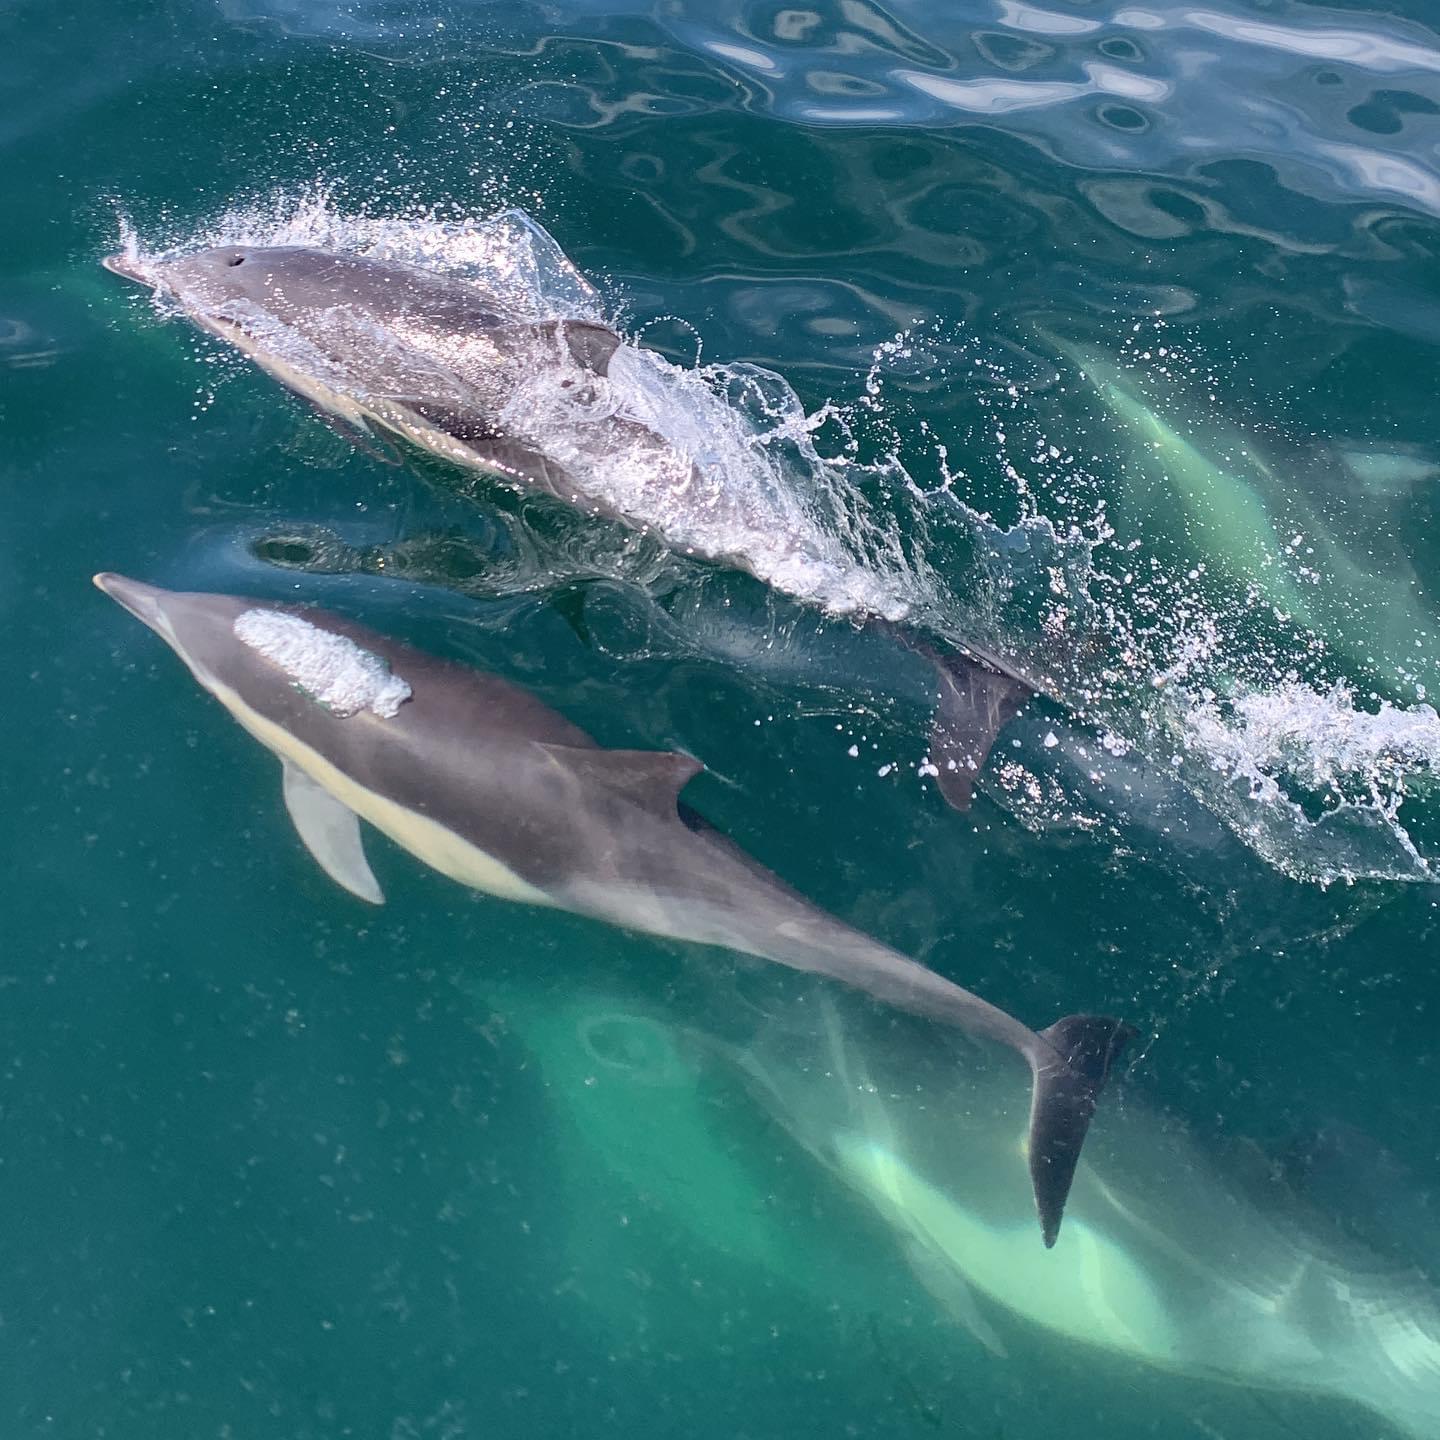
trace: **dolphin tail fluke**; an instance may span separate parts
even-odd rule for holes
[[[937,783],[943,797],[954,808],[965,812],[971,805],[976,780],[999,731],[1022,710],[1036,688],[1017,675],[1009,674],[970,655],[957,653],[941,657],[932,653],[941,679],[940,700],[932,730],[930,759],[939,772]]]
[[[1032,1059],[1035,1075],[1028,1137],[1029,1169],[1046,1248],[1055,1243],[1083,1143],[1100,1094],[1116,1060],[1136,1031],[1129,1024],[1106,1016],[1073,1015],[1062,1018],[1040,1034],[1047,1047]]]

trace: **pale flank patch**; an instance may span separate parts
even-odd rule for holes
[[[1068,1216],[1059,1245],[1051,1252],[1036,1245],[1029,1225],[998,1226],[965,1208],[962,1202],[930,1184],[887,1146],[860,1135],[840,1134],[834,1139],[835,1152],[845,1177],[909,1235],[923,1239],[934,1266],[948,1262],[965,1282],[1028,1321],[1067,1338],[1164,1365],[1176,1363],[1179,1338],[1164,1297],[1135,1257],[1102,1231],[1085,1223],[1079,1216]]]
[[[239,639],[283,670],[303,692],[336,716],[349,717],[367,709],[383,718],[392,718],[412,693],[410,686],[401,678],[392,674],[386,661],[345,637],[323,629],[298,616],[280,611],[256,608],[244,612],[234,621],[234,632]]]
[[[338,801],[437,872],[471,888],[509,900],[538,905],[553,905],[557,902],[496,859],[435,820],[353,780],[326,757],[300,741],[294,734],[250,708],[233,689],[211,677],[203,682],[250,735],[279,758],[300,769]],[[354,892],[368,899],[363,882]]]

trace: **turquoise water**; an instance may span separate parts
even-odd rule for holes
[[[1440,42],[1423,7],[988,5],[490,5],[262,0],[57,7],[0,5],[6,198],[0,254],[0,605],[9,654],[4,837],[9,925],[0,970],[0,1430],[11,1436],[453,1437],[563,1434],[1206,1437],[1423,1435],[1440,1408],[1436,1299],[1435,902],[1440,439],[1432,401],[1440,335]],[[1124,1014],[1141,1033],[1096,1125],[1099,1156],[1125,1116],[1161,1111],[1261,1184],[1267,1226],[1299,1213],[1413,1328],[1404,1380],[1375,1361],[1366,1403],[1091,1346],[971,1280],[978,1327],[948,1278],[915,1268],[901,1228],[814,1153],[830,1099],[815,986],[459,890],[376,838],[370,849],[390,902],[372,913],[328,883],[289,832],[274,766],[142,631],[89,586],[99,568],[186,588],[314,600],[527,685],[611,746],[687,749],[708,764],[686,798],[808,896],[1039,1026],[1076,1009]],[[156,250],[222,234],[372,237],[449,264],[471,223],[513,208],[545,228],[620,325],[678,365],[709,364],[716,392],[763,366],[772,417],[823,416],[813,458],[778,444],[784,475],[827,514],[861,518],[845,541],[867,567],[920,578],[946,625],[1064,675],[1004,736],[974,812],[959,817],[924,782],[929,674],[820,611],[428,462],[394,469],[354,450],[263,377],[98,267],[128,237]],[[1272,1284],[1258,1352],[1307,1299],[1306,1240]],[[901,1074],[892,1095],[904,1125],[956,1101]],[[1320,1136],[1344,1136],[1343,1165],[1297,1163]],[[1217,1218],[1196,1187],[1196,1236]],[[787,1103],[752,1083],[762,1060]]]

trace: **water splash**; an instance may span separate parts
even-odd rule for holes
[[[1440,749],[1440,719],[1426,702],[1431,621],[1417,602],[1411,566],[1382,518],[1361,516],[1342,492],[1355,475],[1340,447],[1286,433],[1273,418],[1249,421],[1233,399],[1234,379],[1157,317],[1134,325],[1115,352],[1053,342],[1070,367],[1043,422],[1037,396],[1021,397],[1017,437],[1048,425],[1086,434],[1093,449],[1081,466],[1057,466],[1031,449],[1027,486],[1051,511],[1105,516],[1088,579],[1105,641],[1104,684],[1084,708],[1091,722],[1114,741],[1109,757],[1093,748],[1086,781],[1120,771],[1114,745],[1143,754],[1273,866],[1294,878],[1323,883],[1366,878],[1434,880],[1414,833]],[[1056,782],[1054,755],[1046,765],[1013,765],[1012,788],[1033,809],[1039,771],[1056,814],[1084,788]],[[1073,806],[1095,825],[1093,802]]]
[[[1374,714],[1357,708],[1352,690],[1338,684],[1325,695],[1291,682],[1270,691],[1243,691],[1227,700],[1216,699],[1190,709],[1183,717],[1186,742],[1200,746],[1212,763],[1250,784],[1252,797],[1272,803],[1283,796],[1282,779],[1299,784],[1332,804],[1358,799],[1384,804],[1388,811],[1399,799],[1386,792],[1386,781],[1402,788],[1405,775],[1440,766],[1440,717],[1429,704],[1401,710],[1384,701]]]
[[[1182,825],[1188,796],[1280,871],[1303,880],[1434,878],[1400,812],[1440,750],[1440,723],[1429,706],[1363,708],[1324,600],[1327,572],[1283,511],[1284,475],[1258,457],[1265,430],[1229,439],[1173,423],[1129,385],[1131,376],[1218,390],[1219,378],[1155,325],[1136,325],[1103,375],[1095,355],[1062,350],[1055,361],[934,326],[902,330],[877,348],[859,396],[809,411],[783,377],[749,364],[679,366],[632,344],[618,352],[607,376],[578,387],[563,366],[536,366],[507,409],[507,426],[542,445],[596,498],[640,527],[606,549],[527,542],[506,559],[503,591],[600,575],[629,580],[638,553],[647,582],[655,581],[653,531],[674,551],[746,569],[779,591],[837,616],[905,621],[953,643],[987,645],[1017,660],[1092,729],[1040,744],[1011,740],[986,784],[1025,824],[1121,834],[1127,809],[1146,828]],[[378,215],[347,210],[318,190],[243,206],[150,250],[122,223],[124,255],[141,270],[162,254],[216,244],[312,245],[427,267],[479,283],[526,319],[568,318],[624,327],[617,304],[581,274],[546,231],[519,209],[477,221],[428,211]],[[1167,547],[1135,519],[1137,492],[1150,503],[1187,464],[1190,511],[1182,545]],[[938,385],[964,396],[971,417],[965,434],[948,434],[903,397],[929,398]],[[1261,574],[1235,537],[1253,532],[1260,516],[1274,539]],[[1048,415],[1043,400],[1052,388],[1086,412]]]
[[[1380,497],[1429,473],[1424,453],[1370,450],[1357,468],[1352,445],[1288,433],[1272,414],[1254,420],[1234,398],[1238,379],[1160,315],[1133,322],[1110,350],[1065,342],[1041,331],[1040,353],[1010,352],[947,335],[946,381],[970,378],[970,425],[943,443],[922,412],[906,415],[872,371],[891,434],[930,429],[939,481],[926,492],[933,507],[955,502],[976,519],[977,548],[967,585],[993,598],[992,628],[1032,657],[1055,657],[1053,688],[1091,731],[1051,718],[1011,726],[989,769],[989,792],[1031,829],[1075,829],[1139,854],[1164,846],[1213,851],[1215,820],[1282,873],[1314,883],[1376,879],[1433,881],[1435,876],[1418,840],[1440,728],[1425,696],[1436,692],[1432,617],[1389,515],[1361,512],[1356,491]],[[919,400],[933,410],[933,384]]]
[[[811,438],[816,425],[784,379],[758,367],[713,365],[684,369],[628,344],[611,360],[607,376],[580,375],[573,361],[537,339],[535,362],[521,378],[501,417],[506,431],[555,463],[592,506],[660,536],[678,553],[737,565],[785,593],[839,615],[900,620],[947,612],[951,600],[890,518],[874,513],[858,492],[857,481],[883,472],[851,457],[823,458]],[[488,220],[446,220],[433,213],[398,217],[343,212],[323,190],[296,201],[282,197],[237,209],[159,252],[129,244],[137,273],[152,276],[158,259],[215,245],[307,245],[417,265],[475,282],[505,310],[525,321],[558,319],[617,324],[611,310],[545,231],[522,211],[508,210]],[[264,331],[265,346],[305,373],[317,373],[336,389],[356,394],[355,377],[343,375],[303,337],[284,333],[272,317],[256,316],[247,328]],[[385,335],[366,334],[366,346],[387,343]]]
[[[1214,802],[1265,857],[1283,865],[1289,857],[1286,842],[1317,832],[1330,842],[1313,856],[1311,874],[1320,881],[1392,876],[1399,871],[1417,879],[1432,878],[1431,864],[1414,844],[1400,819],[1401,807],[1417,786],[1440,767],[1440,715],[1426,703],[1404,710],[1384,701],[1375,713],[1358,708],[1352,690],[1340,683],[1325,692],[1291,681],[1270,690],[1242,689],[1227,698],[1203,696],[1174,716],[1180,744],[1221,781]],[[1345,864],[1331,857],[1348,852]]]

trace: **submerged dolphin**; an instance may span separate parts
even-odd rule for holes
[[[373,904],[384,899],[362,849],[361,817],[433,868],[465,885],[506,898],[570,910],[629,929],[742,952],[841,980],[892,1006],[993,1041],[1023,1057],[1034,1073],[1028,1139],[1030,1179],[1046,1245],[1053,1245],[1081,1145],[1111,1063],[1130,1036],[1129,1026],[1097,1015],[1068,1015],[1038,1034],[997,1007],[815,908],[681,804],[678,792],[703,766],[683,753],[608,750],[529,694],[497,678],[434,658],[333,615],[215,594],[170,592],[112,574],[101,574],[97,586],[161,636],[249,733],[282,760],[284,799],[302,840],[332,879]]]
[[[413,266],[313,248],[228,246],[144,262],[118,255],[104,260],[110,270],[171,296],[197,325],[237,347],[278,380],[342,423],[359,444],[378,432],[397,436],[453,463],[473,467],[661,537],[676,552],[741,569],[797,599],[880,625],[914,624],[912,600],[854,561],[783,486],[761,483],[743,493],[697,464],[690,452],[704,449],[707,417],[697,417],[694,434],[678,445],[658,431],[646,403],[645,356],[605,326],[582,320],[534,320],[475,284]],[[942,686],[930,751],[941,793],[957,809],[969,808],[976,778],[998,732],[1044,684],[989,650],[969,644],[942,652],[912,632],[908,639],[936,665]]]
[[[1258,437],[1222,420],[1165,373],[1142,374],[1097,351],[1047,334],[1045,338],[1071,362],[1090,385],[1116,428],[1133,442],[1123,472],[1124,490],[1112,510],[1112,523],[1155,548],[1168,547],[1188,569],[1199,562],[1209,576],[1224,577],[1235,596],[1253,587],[1279,614],[1318,635],[1358,679],[1394,698],[1440,690],[1440,667],[1435,664],[1436,597],[1422,579],[1406,539],[1418,522],[1395,512],[1395,496],[1436,472],[1422,455],[1315,443],[1265,457]]]
[[[1152,544],[1168,539],[1172,527],[1187,547],[1197,548],[1208,566],[1221,569],[1235,582],[1254,585],[1281,611],[1305,626],[1313,626],[1312,604],[1272,518],[1251,480],[1240,474],[1235,461],[1243,458],[1253,478],[1260,468],[1237,436],[1218,448],[1226,455],[1227,463],[1220,464],[1143,400],[1125,368],[1096,350],[1083,348],[1041,332],[1078,369],[1116,422],[1136,443],[1124,476],[1128,488],[1124,498],[1142,512],[1133,527]],[[1162,526],[1162,518],[1178,508],[1179,526]]]
[[[1021,1162],[1023,1122],[1000,1076],[984,1065],[955,1066],[952,1043],[882,1030],[865,1016],[841,1016],[840,996],[828,996],[806,1026],[776,1021],[747,1045],[716,1047],[747,1076],[766,1109],[890,1228],[917,1276],[952,1317],[990,1351],[1004,1354],[1006,1337],[1039,1332],[1121,1362],[1253,1388],[1330,1397],[1361,1406],[1415,1440],[1440,1436],[1440,1304],[1433,1225],[1410,1232],[1408,1253],[1374,1248],[1323,1202],[1323,1176],[1286,1177],[1253,1147],[1233,1145],[1229,1152],[1202,1146],[1179,1123],[1133,1099],[1105,1110],[1078,1169],[1067,1211],[1066,1245],[1040,1267],[1003,1198]],[[1363,1154],[1352,1175],[1336,1175],[1330,1191],[1364,1203],[1376,1189],[1372,1157]]]

